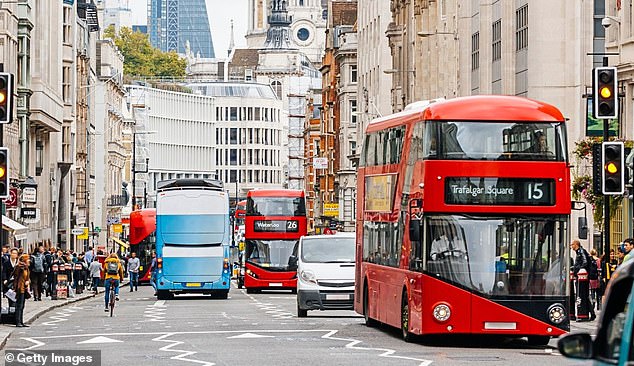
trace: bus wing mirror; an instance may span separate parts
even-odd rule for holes
[[[587,218],[585,217],[579,217],[578,220],[578,238],[584,240],[588,238],[588,231]]]
[[[292,268],[297,268],[298,262],[298,257],[294,255],[291,255],[288,262],[289,268],[294,269]]]
[[[420,242],[420,220],[410,220],[410,225],[409,229],[410,241],[415,242]]]

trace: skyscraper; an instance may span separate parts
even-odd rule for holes
[[[164,51],[175,51],[184,55],[187,42],[193,54],[206,58],[214,58],[215,54],[211,35],[205,0],[148,0],[148,29],[152,45]]]

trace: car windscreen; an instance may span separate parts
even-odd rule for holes
[[[301,245],[301,258],[303,262],[310,263],[350,263],[355,261],[355,237],[339,237],[333,236],[332,238],[324,239],[323,238],[315,239],[308,237],[303,238]]]

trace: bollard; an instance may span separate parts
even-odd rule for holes
[[[59,272],[59,267],[57,263],[53,263],[51,266],[52,277],[52,280],[50,284],[48,284],[50,289],[51,297],[52,300],[57,300],[57,276]]]
[[[569,278],[569,285],[570,289],[569,294],[570,292],[569,299],[569,318],[572,322],[576,320],[576,307],[577,309],[576,300],[576,278],[573,271],[570,271]]]
[[[577,275],[578,289],[578,293],[579,301],[577,301],[577,320],[582,321],[589,320],[590,305],[589,296],[589,280],[587,271],[584,269],[580,269]]]

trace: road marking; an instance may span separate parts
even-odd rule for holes
[[[49,319],[53,319],[46,322],[43,322],[42,325],[55,325],[62,322],[67,321],[70,316],[74,313],[80,310],[83,310],[84,308],[76,306],[72,306],[74,307],[65,308],[58,311],[53,315],[48,317]]]
[[[166,300],[158,300],[152,305],[155,307],[164,307],[165,305]]]
[[[151,305],[147,305],[143,315],[147,322],[162,322],[166,321],[165,318],[165,312],[167,311],[167,307],[165,304],[165,300],[159,300]]]
[[[174,359],[201,364],[207,366],[213,366],[216,364],[210,362],[188,359],[186,357],[196,353],[196,352],[172,349],[172,348],[185,342],[180,341],[166,340],[166,338],[179,335],[195,335],[234,334],[238,335],[248,333],[259,334],[272,334],[297,333],[301,334],[322,333],[321,338],[335,341],[348,342],[344,347],[352,350],[381,352],[378,357],[392,358],[417,362],[419,366],[428,366],[432,364],[432,360],[421,359],[412,357],[400,356],[396,354],[396,350],[384,348],[364,347],[358,345],[364,342],[356,339],[333,337],[339,332],[338,330],[318,329],[282,330],[278,329],[272,330],[229,330],[207,331],[160,332],[115,333],[103,334],[77,334],[53,336],[49,336],[31,337],[27,338],[23,337],[21,339],[31,342],[34,345],[20,350],[23,351],[31,350],[45,345],[45,343],[39,340],[65,339],[79,337],[90,337],[92,338],[101,336],[118,337],[133,337],[137,338],[144,335],[152,336],[156,336],[152,341],[171,343],[169,345],[161,348],[160,351],[173,352],[179,352],[179,355],[172,357]]]
[[[262,335],[251,333],[245,333],[239,335],[227,337],[227,339],[245,339],[264,338],[274,338],[274,336],[266,335]]]
[[[345,348],[352,349],[370,351],[377,351],[382,352],[379,357],[393,358],[405,360],[410,360],[420,362],[418,366],[428,366],[432,364],[433,360],[420,359],[411,357],[401,356],[395,355],[396,350],[384,348],[362,347],[356,346],[363,342],[355,339],[345,338],[341,338],[333,337],[339,330],[334,330],[321,337],[327,339],[342,341],[346,341],[350,343],[345,345]]]
[[[165,339],[174,335],[174,333],[169,333],[152,339],[152,341],[159,342],[163,342],[170,343],[169,345],[159,348],[159,351],[170,352],[175,352],[179,353],[178,355],[171,357],[171,359],[200,364],[206,366],[213,366],[216,364],[209,362],[203,361],[187,358],[186,357],[196,354],[198,352],[181,350],[172,348],[185,343],[181,341],[169,340]]]
[[[122,343],[123,341],[118,340],[102,336],[98,336],[84,341],[77,342],[77,344],[93,344],[112,343]]]

